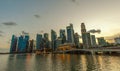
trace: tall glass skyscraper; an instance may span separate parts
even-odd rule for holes
[[[17,50],[18,52],[22,52],[22,51],[23,39],[24,39],[22,35],[21,35],[18,40],[18,46]]]
[[[44,38],[45,40],[49,40],[49,36],[48,33],[44,33]]]
[[[12,37],[10,49],[10,53],[15,52],[16,52],[17,44],[17,37],[14,35],[12,35]]]
[[[42,43],[43,37],[42,39],[42,34],[37,34],[36,39],[36,49],[39,50],[42,48]]]
[[[90,48],[91,46],[91,40],[90,33],[86,32],[85,24],[83,23],[81,23],[81,32],[82,36],[83,48]]]
[[[100,37],[98,38],[97,38],[99,46],[102,46],[100,47],[105,46],[107,45],[106,39],[105,41],[104,37]]]
[[[62,39],[62,43],[63,45],[66,41],[65,29],[64,31],[64,29],[60,29],[60,38]]]
[[[75,37],[74,38],[76,47],[79,48],[80,48],[79,36],[78,33],[75,33],[74,35]]]
[[[25,35],[24,42],[25,40],[24,46],[25,44],[24,49],[25,47],[25,52],[29,51],[28,50],[29,44],[29,39],[30,39],[29,35]]]
[[[70,43],[74,43],[74,31],[73,26],[74,25],[70,24],[71,25],[66,27],[67,31],[67,42]]]
[[[50,48],[49,34],[48,33],[44,33],[44,38],[45,48]]]
[[[34,40],[32,40],[34,39],[30,40],[29,44],[30,42],[28,50],[30,53],[33,52],[34,44]]]
[[[55,50],[56,48],[56,41],[57,35],[55,31],[53,30],[51,30],[51,39],[52,49]]]
[[[27,52],[29,44],[29,35],[24,35],[26,36],[21,35],[19,38],[18,43],[18,50],[16,51],[21,52]]]
[[[56,46],[59,47],[62,43],[62,38],[60,37],[59,36],[56,40]]]
[[[91,35],[91,45],[92,47],[96,47],[97,43],[96,45],[96,40],[95,35]]]

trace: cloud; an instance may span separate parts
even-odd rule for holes
[[[4,32],[0,30],[0,37],[3,37]]]
[[[2,33],[1,35],[0,33],[0,37],[3,37]]]
[[[71,0],[72,2],[76,2],[76,0]]]
[[[88,31],[90,33],[99,33],[100,35],[101,31],[100,29],[97,30],[93,29]]]
[[[40,15],[36,14],[35,13],[34,17],[39,18],[40,18]]]
[[[23,35],[28,35],[30,33],[23,31],[22,32]]]
[[[4,33],[4,32],[0,30],[0,33]]]
[[[5,23],[1,23],[7,26],[14,26],[18,25],[14,22],[3,22]]]

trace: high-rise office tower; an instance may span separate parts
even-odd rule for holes
[[[51,30],[51,39],[52,49],[55,50],[56,48],[56,41],[57,35],[55,31],[53,30]]]
[[[12,35],[11,44],[10,49],[10,53],[15,52],[16,52],[17,44],[17,37],[14,35]]]
[[[43,37],[42,39],[42,34],[37,34],[36,39],[36,49],[39,50],[41,49],[43,44],[42,43]]]
[[[74,33],[73,24],[69,24],[71,25],[66,27],[67,31],[67,42],[69,43],[73,43],[74,45]]]
[[[83,23],[81,23],[81,31],[83,44],[83,48],[90,48],[91,46],[91,42],[90,33],[86,32],[85,24]]]
[[[25,52],[29,51],[28,50],[29,44],[29,39],[30,39],[29,35],[25,35],[24,39],[24,43],[22,44],[24,44]]]
[[[24,37],[21,35],[18,39],[18,46],[17,50],[18,52],[22,52],[23,41]]]
[[[115,38],[114,37],[115,43],[116,44],[120,44],[120,36]]]
[[[101,38],[97,38],[99,46],[106,46],[107,44],[105,39],[103,38],[105,37],[99,37]]]
[[[96,40],[95,35],[91,35],[91,45],[92,47],[96,47],[97,43],[96,45]]]
[[[49,40],[49,36],[48,33],[44,33],[44,38],[45,40]]]
[[[23,35],[25,36],[21,35],[19,38],[18,45],[18,52],[27,52],[29,44],[29,35]]]
[[[86,28],[84,23],[81,23],[81,33],[86,33]]]
[[[64,31],[64,29],[60,29],[60,38],[62,39],[62,43],[63,45],[66,41],[65,29]]]
[[[56,46],[59,47],[62,43],[62,38],[60,37],[59,36],[56,40]]]
[[[74,39],[76,47],[76,48],[80,48],[79,36],[79,35],[80,34],[76,33],[73,35],[75,36]]]
[[[45,46],[44,44],[45,48],[50,48],[50,44],[49,37],[48,33],[44,33],[44,42]]]
[[[29,43],[29,49],[28,50],[31,54],[33,52],[34,44],[34,40],[33,39],[29,41],[30,45]]]

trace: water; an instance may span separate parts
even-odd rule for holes
[[[49,54],[43,55],[27,54],[14,54],[9,55],[0,55],[0,71],[120,71],[120,56],[116,56],[100,55],[85,55],[69,54]]]

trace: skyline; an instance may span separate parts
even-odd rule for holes
[[[5,48],[9,48],[9,42],[12,35],[12,34],[19,35],[23,31],[30,33],[30,37],[34,39],[35,38],[37,33],[41,33],[42,29],[44,32],[45,33],[49,33],[50,36],[50,30],[52,29],[56,30],[57,34],[59,33],[59,29],[65,29],[68,24],[69,26],[69,23],[72,23],[75,31],[76,32],[81,35],[80,26],[81,23],[84,22],[88,31],[92,29],[100,29],[102,33],[98,34],[94,34],[98,37],[107,36],[107,37],[112,36],[119,33],[119,24],[120,22],[118,18],[120,17],[120,13],[119,15],[120,9],[119,10],[120,3],[119,5],[120,1],[118,0],[115,1],[111,0],[102,0],[98,1],[94,0],[65,0],[50,0],[52,1],[47,0],[43,1],[44,0],[34,0],[36,1],[30,0],[1,0],[0,3],[0,11],[1,9],[0,16],[0,36],[1,34],[0,40],[1,38],[0,43],[1,43],[0,48],[5,47]]]

